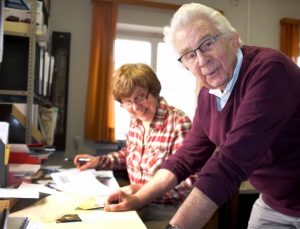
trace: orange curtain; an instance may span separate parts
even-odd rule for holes
[[[280,38],[280,50],[289,56],[296,63],[297,63],[297,59],[299,55],[299,32],[300,20],[285,18],[284,18],[280,20],[281,31]]]
[[[108,2],[93,0],[92,25],[92,35],[90,60],[88,89],[86,107],[86,114],[85,137],[87,139],[105,142],[111,142],[115,141],[114,112],[114,100],[112,96],[110,88],[111,78],[114,68],[114,43],[116,35],[117,13],[117,4],[113,2]]]
[[[178,5],[148,1],[132,0],[92,0],[93,7],[92,18],[92,36],[90,57],[89,76],[88,88],[86,105],[85,126],[85,139],[94,140],[104,142],[115,142],[114,109],[114,100],[112,96],[110,88],[111,76],[114,69],[114,43],[116,36],[117,14],[117,10],[118,4],[123,4],[134,5],[164,9],[178,9],[180,5]]]

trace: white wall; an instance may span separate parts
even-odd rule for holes
[[[84,136],[84,131],[85,103],[86,99],[88,75],[90,42],[91,36],[91,12],[92,8],[91,4],[92,0],[51,0],[50,30],[59,31],[71,32],[71,50],[69,80],[69,93],[68,106],[67,129],[67,155],[71,155],[74,150],[72,139],[73,136],[79,135]],[[200,2],[223,11],[225,15],[239,32],[245,44],[266,46],[273,48],[279,48],[279,20],[284,17],[299,18],[300,0],[204,0],[195,2]],[[142,7],[136,7],[125,5],[121,5],[119,9],[119,17],[118,21],[124,23],[144,23],[147,25],[156,25],[163,26],[168,24],[172,15],[172,11],[167,10],[149,9]],[[152,0],[152,1],[176,4],[183,4],[191,1],[169,0]]]

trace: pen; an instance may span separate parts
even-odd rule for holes
[[[79,158],[78,161],[81,162],[88,162],[92,159],[86,158]],[[75,159],[69,158],[65,158],[65,161],[72,161]]]
[[[78,161],[81,162],[89,162],[90,160],[90,158],[79,158]]]

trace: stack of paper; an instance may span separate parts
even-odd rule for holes
[[[65,172],[52,173],[51,176],[59,189],[63,191],[70,192],[76,194],[86,195],[93,196],[105,196],[109,195],[112,191],[116,190],[115,188],[106,186],[98,181],[95,176],[94,173],[95,170],[90,170],[80,171],[76,169],[71,169],[73,170],[63,171]]]

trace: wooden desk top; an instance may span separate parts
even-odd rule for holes
[[[105,212],[102,208],[91,210],[82,210],[77,208],[85,197],[70,193],[64,192],[60,192],[46,197],[21,210],[14,212],[9,215],[12,217],[29,217],[32,222],[43,224],[45,229],[52,228],[62,228],[66,229],[70,228],[74,229],[79,228],[96,229],[120,229],[118,228],[127,229],[146,229],[146,227],[135,211],[119,212]],[[56,223],[56,219],[66,214],[78,214],[82,221],[83,222]],[[63,151],[61,155],[55,155],[54,160],[47,161],[46,165],[52,165],[58,162],[67,163],[63,161],[64,157]],[[113,183],[117,184],[115,178]]]
[[[74,229],[79,228],[91,228],[112,229],[116,228],[133,229],[146,229],[146,227],[141,220],[135,211],[119,212],[106,212],[102,209],[88,210],[82,210],[76,209],[76,205],[78,204],[78,200],[77,196],[72,194],[63,192],[60,192],[56,195],[51,195],[20,211],[10,214],[10,216],[17,217],[29,217],[31,221],[36,223],[43,224],[45,229],[52,228],[63,228],[65,229],[70,228]],[[55,220],[65,214],[78,214],[83,222],[60,223],[56,223]]]

